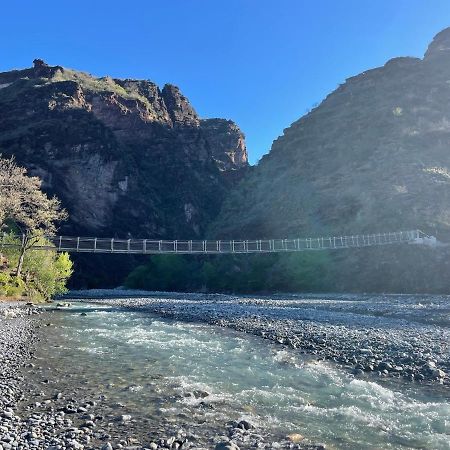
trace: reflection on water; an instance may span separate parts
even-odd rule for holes
[[[54,312],[51,319],[54,326],[44,330],[48,336],[39,348],[37,356],[45,364],[43,376],[60,380],[51,389],[77,390],[77,395],[106,396],[105,407],[106,415],[129,414],[138,419],[136,427],[161,430],[175,424],[198,434],[223,434],[226,421],[244,418],[268,431],[273,439],[279,439],[290,433],[300,433],[313,442],[324,442],[333,448],[352,449],[417,448],[450,449],[450,394],[439,387],[431,388],[391,381],[380,384],[372,380],[356,379],[328,364],[311,360],[291,350],[255,337],[206,325],[164,320],[147,314],[85,304],[79,304],[65,311]]]

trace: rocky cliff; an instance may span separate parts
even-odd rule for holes
[[[175,85],[166,84],[161,90],[154,82],[143,80],[100,78],[58,66],[50,66],[41,60],[35,60],[32,68],[0,73],[0,153],[6,156],[12,155],[34,175],[40,176],[44,181],[44,188],[61,199],[70,216],[70,221],[62,226],[61,233],[105,236],[166,238],[193,238],[202,236],[207,226],[217,214],[223,199],[230,188],[245,172],[248,166],[244,135],[232,121],[221,119],[200,119],[188,100]]]
[[[445,242],[450,242],[450,28],[435,36],[423,59],[404,57],[392,59],[382,67],[370,70],[348,79],[311,111],[290,126],[273,144],[271,151],[238,187],[224,204],[221,216],[211,229],[213,235],[251,238],[312,236],[350,234],[419,228]],[[404,246],[400,247],[342,251],[330,254],[330,263],[326,272],[316,273],[318,279],[328,277],[332,280],[327,289],[370,291],[435,291],[450,292],[450,259],[447,251]]]
[[[15,154],[18,162],[43,179],[47,190],[56,193],[62,200],[70,215],[70,223],[64,226],[65,231],[109,235],[192,237],[200,236],[220,205],[234,175],[247,167],[247,156],[243,134],[233,122],[221,119],[201,120],[187,99],[176,86],[166,84],[162,90],[150,81],[98,78],[58,66],[49,66],[40,60],[35,60],[33,68],[0,73],[0,151],[5,155]]]

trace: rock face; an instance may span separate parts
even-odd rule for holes
[[[231,236],[249,238],[314,236],[366,233],[419,228],[443,241],[450,240],[450,29],[446,29],[435,37],[423,59],[402,57],[390,60],[382,67],[367,71],[345,81],[316,108],[290,126],[274,143],[270,152],[224,203],[223,210],[211,233],[223,237]],[[369,291],[450,291],[450,268],[447,250],[420,249],[414,246],[342,251],[330,255],[331,289]]]
[[[69,213],[70,221],[62,226],[61,233],[70,234],[127,237],[178,238],[188,239],[202,236],[207,226],[217,214],[223,199],[230,188],[246,171],[248,164],[243,134],[233,122],[220,119],[200,119],[194,109],[176,86],[166,84],[162,90],[154,82],[143,80],[100,78],[58,66],[50,66],[38,58],[31,68],[0,73],[0,151],[4,156],[15,155],[18,162],[28,168],[30,173],[41,177],[48,192],[58,196]]]
[[[237,168],[239,169],[247,167],[248,163],[244,136],[235,123],[229,120],[219,119],[201,120],[202,127],[206,134],[210,143],[213,157],[219,168],[224,171],[233,173],[233,169]]]
[[[176,86],[166,84],[162,90],[151,81],[99,78],[57,66],[49,66],[41,60],[35,60],[33,68],[0,73],[0,151],[5,155],[14,154],[18,161],[44,180],[44,187],[61,198],[70,215],[70,223],[64,226],[67,232],[163,237],[171,236],[188,238],[201,235],[209,221],[214,217],[230,184],[229,172],[236,173],[247,167],[247,155],[243,135],[233,122],[220,119],[200,119],[191,105]]]

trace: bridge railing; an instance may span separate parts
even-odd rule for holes
[[[419,230],[404,231],[359,235],[328,237],[248,240],[163,240],[141,239],[126,239],[83,237],[51,236],[45,237],[52,245],[39,245],[33,248],[40,249],[48,249],[69,252],[147,254],[169,253],[190,254],[241,253],[262,253],[285,252],[343,249],[348,248],[398,244],[418,241],[420,237],[426,236]],[[2,235],[0,244],[0,248],[17,247],[18,243],[13,243]],[[23,237],[17,236],[18,241]]]

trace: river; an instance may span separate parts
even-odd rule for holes
[[[38,373],[45,396],[61,391],[66,397],[97,398],[99,411],[111,424],[119,415],[129,415],[132,419],[122,426],[111,426],[118,440],[122,434],[134,434],[140,443],[170,435],[188,437],[190,443],[199,448],[213,448],[215,443],[229,433],[231,421],[246,420],[254,426],[254,437],[247,438],[247,445],[270,442],[273,447],[282,446],[286,436],[293,433],[303,435],[303,444],[323,443],[330,449],[398,449],[405,448],[450,449],[450,394],[448,385],[415,383],[398,379],[359,378],[334,363],[320,360],[291,348],[248,334],[213,325],[165,318],[147,311],[128,310],[113,305],[75,302],[72,307],[51,312],[51,326],[47,327],[35,354],[40,368]]]

